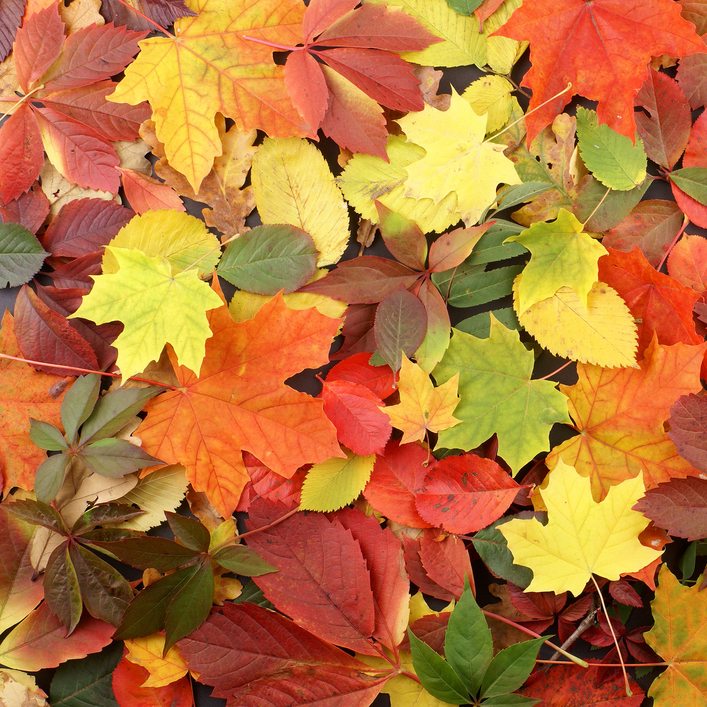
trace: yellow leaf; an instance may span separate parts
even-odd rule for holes
[[[505,242],[517,242],[531,252],[531,259],[524,269],[518,287],[518,312],[523,313],[531,306],[551,296],[563,287],[572,288],[584,306],[588,305],[587,297],[598,279],[598,259],[607,253],[606,249],[597,241],[583,231],[583,224],[569,211],[560,208],[557,219],[550,223],[538,222],[517,235],[507,238]]]
[[[417,364],[412,362],[403,354],[398,387],[400,396],[400,404],[380,408],[389,416],[392,425],[403,432],[401,444],[424,440],[426,430],[436,433],[459,424],[460,420],[454,418],[452,414],[460,400],[457,394],[459,375],[455,375],[435,389],[428,374]]]
[[[333,458],[322,463],[314,464],[308,472],[302,487],[300,509],[324,512],[328,512],[338,510],[356,499],[368,482],[376,459],[375,455],[363,457],[348,453],[346,458]]]
[[[136,249],[148,256],[166,258],[175,274],[194,266],[200,275],[209,274],[214,270],[220,256],[220,243],[217,237],[208,231],[202,221],[185,213],[172,210],[155,210],[132,218],[116,235],[110,242],[104,253],[102,264],[103,274],[117,273],[119,267],[112,251],[113,247],[124,249]]]
[[[511,161],[503,153],[504,145],[484,141],[487,117],[477,115],[466,100],[453,90],[450,105],[445,112],[427,104],[422,111],[408,114],[397,121],[409,140],[426,150],[426,156],[406,166],[405,196],[419,199],[427,198],[438,204],[451,193],[456,193],[458,201],[449,224],[460,219],[468,226],[475,224],[485,210],[495,202],[499,183],[518,184],[520,180]]]
[[[117,272],[93,277],[94,283],[92,290],[84,297],[79,309],[69,316],[86,318],[98,324],[119,321],[124,322],[124,330],[113,343],[118,350],[118,365],[124,379],[143,371],[150,362],[158,359],[166,343],[171,344],[180,363],[198,374],[205,354],[205,342],[212,335],[205,312],[223,305],[220,297],[199,279],[195,268],[174,274],[167,259],[147,256],[141,251],[108,246],[119,267]]]
[[[498,74],[510,74],[512,67],[520,57],[527,46],[527,42],[521,42],[501,36],[491,36],[494,32],[507,23],[514,11],[522,5],[522,0],[505,0],[495,12],[483,24],[484,34],[487,38],[487,62],[490,68]]]
[[[319,252],[318,267],[336,263],[341,257],[348,243],[349,235],[349,221],[348,212],[341,193],[322,154],[313,144],[299,138],[266,139],[254,156],[251,176],[258,212],[263,224],[290,224],[307,232],[312,238]]]
[[[513,106],[513,86],[505,77],[491,74],[487,74],[474,81],[464,90],[462,97],[469,102],[475,113],[479,115],[487,115],[486,133],[491,133],[495,132],[504,126],[509,120]]]
[[[643,546],[637,538],[649,523],[647,517],[631,508],[645,492],[642,474],[612,487],[603,501],[598,503],[592,497],[590,480],[578,474],[574,468],[559,460],[555,468],[550,472],[547,487],[539,491],[548,513],[548,523],[544,525],[534,518],[527,520],[514,519],[499,526],[516,563],[530,568],[533,572],[533,580],[525,591],[531,592],[552,591],[558,594],[569,590],[576,597],[582,592],[593,574],[612,580],[618,580],[621,574],[639,571],[660,556],[661,552]]]
[[[160,687],[172,683],[186,675],[188,671],[187,665],[176,646],[171,647],[163,658],[163,653],[165,642],[165,636],[160,633],[155,633],[148,636],[125,640],[125,647],[128,652],[126,658],[131,662],[141,666],[149,672],[149,676],[141,687]]]
[[[274,64],[271,47],[245,39],[246,36],[276,37],[278,41],[294,44],[301,40],[301,24],[305,7],[300,0],[261,0],[255,3],[244,0],[199,0],[197,17],[180,18],[175,23],[175,37],[155,37],[140,42],[141,52],[125,72],[125,76],[108,100],[136,105],[145,100],[151,104],[158,139],[165,145],[165,153],[171,166],[186,176],[196,192],[222,149],[215,121],[217,111],[234,119],[241,130],[259,128],[271,135],[303,135],[307,132],[285,88],[283,67]]]
[[[443,40],[423,50],[403,53],[402,56],[408,61],[426,66],[447,67],[466,66],[472,64],[481,67],[487,62],[486,37],[480,33],[478,20],[472,16],[464,16],[451,9],[445,0],[368,0],[374,3],[399,8],[404,12],[418,20],[430,32]]]
[[[604,283],[599,282],[594,285],[587,298],[588,306],[584,306],[576,292],[568,287],[562,287],[553,296],[536,303],[520,315],[517,303],[518,287],[524,277],[522,272],[514,281],[514,307],[523,328],[535,338],[541,346],[556,355],[585,363],[592,363],[606,368],[627,367],[636,367],[636,325],[628,308],[617,292]]]
[[[37,685],[34,677],[24,672],[0,668],[0,705],[27,707],[50,707],[46,699],[47,695]]]

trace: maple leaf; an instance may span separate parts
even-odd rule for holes
[[[705,656],[707,652],[705,625],[707,621],[707,593],[700,590],[699,581],[691,587],[683,587],[664,564],[660,570],[658,587],[651,607],[655,623],[653,628],[645,634],[646,642],[669,666],[651,685],[647,696],[654,698],[656,704],[701,704],[707,691]]]
[[[458,376],[454,376],[441,386],[435,388],[427,373],[421,369],[419,365],[410,361],[407,357],[403,356],[399,380],[400,403],[380,408],[390,419],[392,425],[403,432],[401,444],[423,440],[427,430],[436,433],[459,424],[460,420],[453,417],[453,413],[459,402],[459,398],[457,394]]]
[[[253,318],[241,323],[234,322],[225,306],[209,312],[207,316],[213,336],[206,341],[206,353],[199,376],[178,365],[174,354],[170,354],[180,388],[157,397],[146,408],[148,415],[138,430],[145,449],[167,462],[182,464],[194,489],[206,492],[211,502],[225,516],[232,513],[249,478],[240,454],[241,449],[249,451],[279,475],[290,476],[302,465],[326,460],[342,455],[333,426],[324,414],[321,401],[284,386],[284,380],[307,367],[313,368],[327,363],[330,343],[338,330],[339,320],[323,316],[315,310],[292,311],[279,296],[263,306]],[[273,346],[278,350],[278,357],[272,357]]]
[[[633,100],[648,74],[647,67],[651,57],[667,54],[678,57],[704,52],[704,44],[695,31],[695,27],[681,16],[679,5],[669,0],[594,0],[540,0],[531,4],[526,2],[496,34],[530,42],[532,66],[523,79],[523,85],[533,89],[526,125],[528,130],[528,144],[570,101],[573,93],[598,101],[599,120],[633,140],[635,132]],[[572,83],[571,91],[539,107],[565,88]],[[595,61],[591,71],[586,70],[587,57],[593,57]]]
[[[597,499],[603,497],[609,487],[642,471],[646,487],[651,488],[671,478],[694,475],[699,472],[677,454],[677,450],[663,429],[663,423],[668,417],[671,406],[680,396],[700,390],[699,372],[706,345],[694,346],[683,344],[663,346],[654,341],[645,352],[638,368],[613,370],[585,364],[578,365],[578,382],[572,386],[561,386],[560,391],[568,397],[570,416],[580,434],[553,448],[547,458],[547,465],[555,464],[560,456],[575,467],[579,473],[592,478],[592,489]]]
[[[63,391],[56,393],[53,388],[58,379],[54,376],[35,371],[27,364],[9,360],[0,360],[0,415],[4,423],[0,435],[2,442],[0,456],[0,470],[3,480],[2,490],[4,495],[15,486],[29,490],[33,488],[36,469],[45,458],[45,452],[32,443],[29,434],[31,416],[58,426],[60,422],[60,409],[64,395]],[[0,334],[0,351],[11,356],[21,356],[14,333],[14,320],[7,310],[3,316]]]
[[[539,491],[548,514],[548,522],[544,526],[535,518],[527,520],[514,519],[498,527],[507,541],[515,563],[529,567],[533,572],[533,579],[525,591],[553,591],[557,593],[568,591],[578,597],[593,574],[615,580],[625,573],[638,571],[660,556],[661,552],[645,547],[639,542],[638,535],[649,523],[649,519],[631,508],[645,492],[641,474],[612,487],[604,501],[597,503],[592,497],[590,482],[573,468],[560,460],[550,473],[547,486]]]
[[[195,268],[175,273],[167,259],[151,257],[138,250],[109,246],[106,250],[119,266],[117,272],[94,276],[94,286],[71,317],[82,317],[100,324],[121,320],[126,327],[113,343],[118,350],[118,365],[124,380],[144,370],[150,362],[158,359],[166,343],[171,344],[178,360],[193,370],[198,371],[204,358],[205,342],[211,335],[205,312],[220,306],[222,300],[199,278]],[[192,313],[188,318],[183,318],[184,313]]]
[[[537,453],[549,448],[547,437],[552,424],[569,420],[564,402],[551,381],[531,380],[534,357],[521,343],[517,332],[507,329],[491,315],[490,337],[481,339],[455,329],[447,353],[432,374],[438,382],[444,383],[458,373],[461,400],[454,414],[462,423],[440,433],[437,447],[471,450],[494,435],[498,435],[499,453],[515,473]]]

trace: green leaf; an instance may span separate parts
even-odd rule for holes
[[[243,585],[243,588],[240,594],[234,601],[234,603],[252,603],[265,608],[274,609],[274,606],[265,597],[261,589],[252,580]]]
[[[621,191],[631,190],[641,184],[646,176],[647,159],[640,137],[633,143],[629,138],[615,131],[606,125],[599,124],[596,112],[579,107],[576,114],[579,152],[586,166],[604,186]]]
[[[62,534],[66,534],[66,527],[63,520],[57,511],[52,507],[45,503],[31,500],[20,500],[7,504],[7,510],[26,521],[33,524],[43,526],[55,532]]]
[[[532,571],[526,567],[514,564],[512,554],[508,548],[507,541],[497,527],[515,517],[528,517],[527,513],[502,518],[475,534],[472,540],[475,549],[483,561],[496,576],[511,582],[522,588],[528,587],[533,577]]]
[[[441,272],[438,277],[433,276],[433,280],[443,296],[449,305],[456,308],[463,308],[472,307],[484,304],[509,296],[512,292],[513,281],[523,268],[522,264],[510,265],[486,270],[484,265],[471,264],[469,260],[454,271]]]
[[[417,638],[409,628],[408,633],[414,669],[422,684],[428,692],[439,699],[452,704],[463,704],[469,701],[470,696],[464,682],[447,661],[424,642]]]
[[[35,445],[47,451],[60,451],[68,448],[67,443],[61,431],[51,424],[30,418],[30,438]]]
[[[54,550],[47,562],[44,579],[45,600],[52,611],[66,628],[68,636],[75,629],[80,620],[83,608],[80,583],[69,553],[68,544],[64,542]]]
[[[143,468],[161,464],[161,461],[151,456],[141,448],[124,439],[107,438],[88,443],[81,451],[81,458],[91,470],[98,474],[114,478],[119,478]]]
[[[512,242],[506,242],[509,236],[516,235],[524,230],[523,226],[501,219],[496,219],[479,241],[467,261],[471,265],[476,265],[501,262],[524,255],[525,251],[522,247]]]
[[[527,697],[523,695],[515,694],[509,694],[496,697],[493,697],[483,700],[482,705],[485,707],[515,707],[518,705],[532,705],[537,704],[539,700],[531,697]]]
[[[217,270],[218,275],[242,290],[263,295],[273,295],[280,291],[291,292],[303,285],[312,277],[316,270],[318,251],[310,235],[301,229],[288,225],[263,225],[255,228],[241,235],[227,246]]]
[[[447,630],[445,636],[444,650],[446,659],[458,675],[462,677],[470,693],[474,695],[479,691],[486,671],[493,657],[493,646],[492,637],[485,618],[471,592],[467,578],[465,578],[465,588],[449,619]]]
[[[410,357],[421,344],[425,336],[427,328],[427,314],[424,306],[418,298],[409,291],[400,289],[387,296],[379,305],[375,313],[374,335],[378,353],[389,366],[395,371],[400,370],[402,354]]]
[[[494,657],[485,674],[481,689],[482,698],[497,697],[511,693],[522,686],[532,671],[539,651],[544,642],[544,638],[537,638],[512,645],[500,651]]]
[[[517,185],[511,185],[502,187],[498,193],[498,199],[497,206],[492,210],[495,212],[504,210],[530,201],[537,196],[551,189],[553,186],[543,181],[530,181]]]
[[[154,568],[164,572],[192,562],[199,556],[200,552],[165,538],[144,536],[136,538],[129,538],[113,543],[103,543],[98,545],[124,563],[140,569]]]
[[[207,619],[213,603],[214,585],[214,574],[209,564],[205,566],[197,566],[193,575],[179,587],[172,597],[166,610],[165,619],[165,628],[166,634],[164,650],[165,653],[179,640],[198,628]]]
[[[210,544],[210,534],[207,528],[200,522],[196,519],[182,516],[177,513],[169,512],[165,512],[165,516],[172,532],[181,544],[197,552],[207,552]]]
[[[21,225],[13,223],[0,223],[0,287],[13,287],[21,285],[29,281],[40,269],[48,253],[44,250],[36,237],[29,231]]]
[[[66,454],[58,454],[49,457],[38,467],[35,476],[34,489],[37,500],[49,504],[57,495],[64,481],[67,469],[70,459]]]
[[[99,396],[101,381],[99,375],[92,375],[78,377],[64,397],[61,408],[61,417],[66,436],[70,441],[75,442],[79,427],[89,418],[95,406]]]
[[[607,189],[589,174],[582,182],[577,196],[572,207],[574,213],[579,220],[585,223],[585,230],[590,232],[601,233],[618,225],[637,206],[654,180],[649,174],[640,185],[628,191],[609,191],[607,196]]]
[[[446,0],[449,7],[460,15],[470,15],[479,7],[480,7],[484,0]]]
[[[234,545],[224,547],[217,551],[212,557],[213,560],[226,569],[239,575],[253,577],[277,571],[277,568],[264,561],[254,550],[243,545]]]
[[[84,534],[88,531],[100,526],[111,526],[120,525],[127,521],[142,514],[141,510],[125,503],[102,503],[94,506],[88,509],[75,523],[72,529],[73,534]]]
[[[462,331],[478,338],[488,338],[490,334],[490,327],[491,321],[490,312],[484,312],[465,319],[456,324],[456,328]],[[519,330],[521,328],[512,306],[493,310],[494,317],[507,328]]]
[[[669,176],[670,180],[674,182],[679,188],[702,205],[707,205],[707,168],[695,167],[689,167],[673,171]]]
[[[50,687],[50,698],[52,707],[87,707],[91,706],[110,707],[119,707],[112,689],[112,674],[122,656],[123,650],[121,643],[115,642],[110,644],[100,653],[93,654],[79,660],[71,660],[60,665],[53,675]]]

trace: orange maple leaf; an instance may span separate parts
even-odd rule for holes
[[[700,367],[707,344],[662,346],[654,339],[647,349],[639,368],[609,369],[587,364],[578,364],[578,382],[572,386],[560,386],[560,390],[569,398],[569,410],[576,429],[580,434],[555,447],[545,461],[551,469],[559,457],[592,480],[592,490],[597,501],[605,496],[610,486],[635,476],[642,469],[646,490],[672,478],[696,475],[700,472],[679,455],[672,441],[665,432],[663,423],[668,419],[670,407],[678,397],[701,389]]]
[[[53,389],[61,379],[55,376],[36,371],[28,364],[1,358],[0,363],[0,442],[0,491],[4,494],[14,487],[20,487],[27,490],[33,490],[35,472],[40,463],[46,458],[46,452],[32,443],[29,436],[30,418],[35,418],[56,426],[61,426],[60,409],[64,393],[54,393]],[[8,355],[21,356],[14,331],[14,319],[8,311],[4,313],[0,335],[0,351]]]
[[[664,54],[679,57],[706,51],[704,43],[695,30],[695,26],[681,16],[681,6],[672,0],[537,0],[524,3],[496,33],[513,39],[530,41],[532,67],[526,74],[522,83],[533,91],[526,120],[528,145],[571,100],[574,93],[599,102],[597,110],[600,122],[633,139],[635,135],[634,98],[648,75],[648,65],[651,58]],[[568,83],[572,84],[571,90],[550,101],[541,108],[537,107],[565,89]]]
[[[321,315],[314,309],[295,311],[289,309],[279,295],[261,308],[254,318],[240,323],[234,321],[225,306],[209,311],[208,318],[213,335],[206,343],[206,353],[199,377],[188,369],[178,365],[171,350],[170,355],[180,388],[160,395],[148,404],[146,418],[137,431],[145,450],[170,463],[180,463],[186,467],[188,477],[195,490],[204,492],[222,515],[230,517],[249,478],[241,453],[247,450],[276,473],[289,478],[300,466],[344,455],[337,441],[336,430],[324,413],[322,401],[284,385],[285,380],[306,368],[315,368],[327,363],[330,345],[341,321]]]

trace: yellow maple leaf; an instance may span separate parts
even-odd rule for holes
[[[568,287],[562,287],[553,295],[534,304],[521,313],[518,304],[518,292],[525,276],[522,272],[514,282],[514,305],[520,324],[545,348],[559,356],[608,368],[623,367],[637,367],[635,356],[637,344],[636,324],[626,304],[616,291],[604,283],[596,282],[587,296],[586,307],[577,292]]]
[[[552,591],[558,594],[567,591],[578,597],[593,574],[612,580],[618,580],[622,574],[636,572],[660,557],[661,552],[642,545],[637,537],[650,522],[645,516],[632,508],[645,491],[642,474],[612,487],[604,500],[598,503],[592,497],[590,480],[582,476],[572,467],[559,460],[555,468],[550,472],[547,487],[539,491],[548,514],[548,523],[544,525],[534,518],[527,520],[514,519],[499,526],[516,563],[531,568],[534,578],[525,591],[533,592]]]
[[[125,647],[127,651],[126,657],[129,661],[146,669],[149,675],[141,687],[160,687],[172,683],[186,675],[188,671],[188,667],[181,654],[176,646],[171,647],[163,657],[165,638],[163,633],[155,633],[150,635],[138,638],[125,640]]]
[[[436,433],[442,430],[448,429],[460,423],[452,414],[461,399],[457,395],[459,375],[455,375],[443,384],[435,388],[428,374],[416,363],[412,362],[403,355],[399,381],[400,404],[379,408],[389,416],[392,425],[403,432],[401,444],[424,440],[426,430]]]
[[[141,52],[130,66],[109,100],[136,105],[146,100],[151,104],[158,139],[162,142],[170,165],[185,175],[194,190],[198,191],[202,180],[211,170],[215,157],[221,154],[222,147],[215,121],[217,111],[234,119],[241,130],[259,128],[271,135],[306,135],[307,131],[285,88],[284,67],[274,64],[271,47],[250,40],[245,37],[297,44],[301,39],[301,25],[305,7],[301,0],[261,0],[255,3],[244,0],[191,0],[190,6],[199,12],[197,16],[178,19],[175,23],[175,37],[155,37],[140,42]]]

